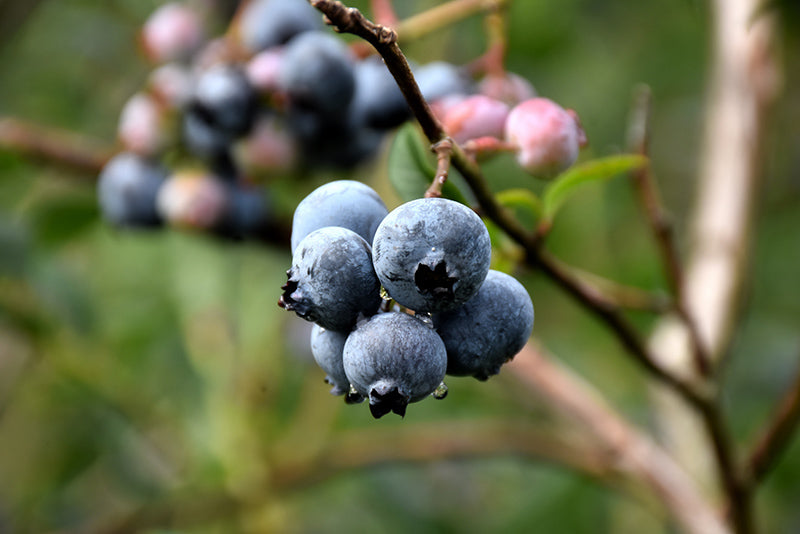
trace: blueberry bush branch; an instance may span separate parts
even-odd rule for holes
[[[706,377],[710,374],[711,370],[709,359],[694,320],[690,317],[686,307],[683,289],[683,268],[674,237],[674,230],[670,217],[666,212],[661,201],[657,185],[650,166],[646,165],[634,170],[631,174],[638,198],[650,226],[661,256],[668,284],[674,299],[673,305],[676,313],[685,325],[691,339],[693,364],[697,372]],[[649,119],[651,103],[651,94],[649,88],[643,86],[638,89],[635,98],[629,130],[629,143],[632,152],[647,156],[649,151],[650,131]]]
[[[669,510],[685,531],[698,533],[729,532],[712,507],[708,506],[692,480],[672,458],[643,433],[637,431],[612,409],[595,390],[559,365],[552,359],[545,356],[541,348],[529,344],[508,366],[520,380],[529,385],[539,396],[544,397],[552,408],[579,424],[607,452],[616,468],[647,486]]]
[[[497,10],[507,4],[509,0],[452,0],[400,21],[395,29],[401,42],[409,42],[465,19],[478,13]]]
[[[617,335],[623,344],[635,358],[646,369],[675,389],[693,403],[702,402],[703,393],[690,384],[671,374],[654,362],[645,346],[641,336],[617,308],[610,306],[600,293],[572,275],[541,247],[536,234],[529,231],[507,210],[499,204],[483,176],[479,165],[463,151],[457,143],[453,143],[450,159],[453,166],[461,173],[477,200],[482,215],[493,221],[514,240],[524,247],[529,262],[541,269],[564,289],[604,321]],[[351,33],[367,40],[380,54],[403,92],[414,115],[428,140],[434,145],[446,137],[446,133],[422,96],[407,61],[396,42],[396,36],[391,29],[379,26],[366,19],[358,10],[344,6],[341,2],[325,0],[311,0],[312,5],[321,11],[339,31]]]
[[[748,250],[753,229],[753,208],[762,181],[766,121],[780,85],[780,70],[775,53],[776,39],[776,21],[772,13],[760,13],[757,0],[713,1],[713,69],[708,100],[702,165],[699,173],[698,192],[689,241],[691,246],[683,280],[686,311],[694,320],[711,364],[718,368],[730,342],[749,258]],[[680,461],[706,483],[716,475],[707,470],[708,462],[703,452],[708,449],[703,430],[691,423],[694,416],[666,392],[656,396],[661,432]],[[681,322],[666,317],[658,326],[650,341],[660,362],[667,362],[677,372],[691,371],[692,346],[691,335]],[[736,489],[745,506],[732,507],[731,514],[747,514],[751,499],[740,489]],[[747,478],[739,459],[734,458],[735,482],[741,487]],[[740,522],[748,522],[748,517],[739,517]]]
[[[782,456],[794,436],[800,423],[800,370],[794,374],[793,380],[785,394],[779,403],[772,420],[766,424],[747,458],[747,467],[746,482],[751,489],[769,475]]]
[[[440,197],[442,193],[442,188],[448,178],[448,174],[452,155],[452,147],[454,142],[450,137],[446,137],[435,144],[431,147],[437,158],[437,167],[435,175],[431,185],[425,193],[425,197]]]
[[[0,117],[0,150],[13,152],[33,160],[52,163],[81,172],[81,176],[94,177],[111,157],[113,153],[111,149],[103,146],[98,142],[70,132],[40,125],[10,117]]]
[[[596,293],[560,269],[557,262],[541,248],[536,235],[532,235],[519,225],[514,217],[497,204],[475,162],[469,160],[456,143],[451,158],[452,165],[460,171],[475,195],[483,215],[494,222],[510,236],[525,248],[528,262],[538,267],[607,324],[637,361],[654,376],[684,398],[700,417],[711,442],[721,481],[734,510],[732,521],[738,532],[750,532],[752,528],[751,503],[743,489],[741,477],[732,451],[733,445],[727,433],[714,386],[686,377],[665,367],[657,360],[636,330],[625,318],[619,309],[608,307],[596,298]],[[355,10],[347,9],[340,2],[313,1],[315,6],[326,14],[328,18],[339,30],[356,34],[366,39],[377,49],[401,87],[425,134],[431,143],[438,143],[445,134],[424,102],[415,102],[420,96],[409,70],[395,67],[406,63],[393,38],[385,38],[392,32],[368,22]],[[703,360],[697,359],[698,368],[705,369]],[[672,261],[672,251],[668,251],[667,260]],[[699,344],[695,355],[701,355]]]

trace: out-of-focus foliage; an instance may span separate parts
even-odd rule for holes
[[[322,466],[304,472],[307,460],[342,436],[429,422],[507,417],[540,418],[534,399],[528,398],[502,374],[483,384],[470,379],[449,379],[450,394],[445,401],[424,401],[405,417],[373,421],[365,406],[348,407],[330,395],[308,352],[308,325],[275,306],[290,255],[277,247],[223,243],[206,237],[175,232],[128,233],[111,230],[99,219],[92,177],[0,151],[0,481],[0,532],[102,531],[109,527],[160,526],[175,532],[659,532],[659,517],[594,482],[546,464],[505,457],[330,472]],[[707,6],[695,1],[600,2],[585,0],[534,2],[516,0],[510,9],[508,68],[530,79],[540,93],[578,111],[591,143],[585,159],[621,151],[632,90],[639,82],[651,85],[654,97],[652,163],[680,233],[691,204],[701,137],[709,38]],[[759,201],[750,281],[727,375],[728,408],[738,437],[746,443],[768,413],[798,362],[800,311],[800,176],[799,17],[794,1],[775,2],[784,15],[785,89],[771,128],[763,197]],[[149,69],[136,48],[136,31],[159,1],[43,2],[0,45],[0,116],[11,115],[103,140],[113,140],[120,106],[142,85]],[[561,210],[549,244],[563,259],[617,280],[655,290],[664,284],[651,241],[625,180],[588,185]],[[641,375],[605,330],[536,272],[522,272],[536,307],[534,335],[611,397],[633,419],[644,425],[647,399]],[[800,458],[796,444],[761,491],[759,517],[774,533],[800,529]],[[409,56],[420,61],[443,59],[463,64],[483,53],[482,25],[477,17],[407,46]],[[333,175],[282,178],[274,185],[286,214],[307,193]],[[487,163],[486,172],[497,190],[541,185],[516,170],[508,157]],[[347,177],[368,182],[395,206],[384,159]],[[407,16],[439,2],[422,0],[397,2],[400,15]]]

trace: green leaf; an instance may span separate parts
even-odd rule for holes
[[[509,208],[519,208],[524,209],[532,213],[535,219],[540,219],[542,215],[542,202],[537,195],[528,189],[522,188],[515,188],[502,191],[496,194],[497,201],[502,205]]]
[[[572,167],[560,175],[545,189],[542,201],[543,209],[543,219],[551,222],[556,213],[566,200],[583,184],[607,180],[622,173],[630,172],[647,164],[648,159],[640,155],[628,154],[611,156],[597,159]]]
[[[391,183],[403,201],[408,201],[423,197],[431,184],[436,174],[436,162],[434,157],[416,124],[408,123],[398,130],[393,141],[389,154],[388,163],[388,176]],[[442,196],[468,205],[466,197],[452,181],[448,180],[442,187]],[[451,177],[457,175],[457,170],[451,167],[450,172]]]
[[[434,156],[429,153],[423,141],[415,124],[408,123],[397,131],[391,147],[388,159],[388,175],[391,183],[403,201],[408,201],[422,197],[432,181],[436,172],[435,166],[432,161]]]

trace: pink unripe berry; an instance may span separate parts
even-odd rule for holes
[[[165,111],[153,97],[141,92],[133,95],[124,105],[120,114],[117,131],[119,139],[125,149],[145,157],[157,155],[165,149],[169,139],[167,132],[167,123]]]
[[[265,174],[280,172],[285,172],[293,168],[297,161],[298,151],[297,142],[288,129],[280,120],[273,115],[264,115],[258,118],[250,134],[235,146],[235,155],[237,160],[248,173]]]
[[[177,2],[170,2],[159,7],[151,14],[144,24],[141,33],[142,43],[149,58],[158,63],[180,60],[186,60],[201,46],[206,36],[200,16],[188,5]]]
[[[516,146],[516,157],[520,166],[529,173],[537,177],[547,179],[552,178],[572,165],[577,159],[580,148],[586,144],[586,136],[574,111],[565,109],[549,99],[538,97],[524,101],[513,108],[508,116],[505,129],[506,140]]]
[[[227,190],[219,179],[200,171],[179,171],[169,177],[161,187],[158,193],[156,204],[159,215],[172,226],[185,229],[206,230],[213,228],[221,221],[228,208],[228,199]]]
[[[506,121],[510,110],[509,106],[498,100],[482,95],[474,95],[465,98],[444,109],[440,118],[445,131],[458,143],[463,143],[469,140],[484,137],[491,137],[502,138]]]
[[[248,79],[253,87],[260,91],[267,92],[276,92],[279,88],[279,75],[284,54],[282,47],[276,47],[262,51],[257,54],[247,63],[246,72]]]

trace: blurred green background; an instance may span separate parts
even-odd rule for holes
[[[483,384],[471,379],[449,379],[449,398],[411,406],[406,417],[372,420],[365,406],[349,407],[330,395],[309,353],[307,324],[275,306],[291,256],[277,246],[229,243],[176,231],[140,234],[114,231],[101,221],[95,201],[94,176],[0,150],[0,533],[7,532],[466,532],[662,532],[658,514],[595,481],[546,463],[502,455],[421,463],[387,462],[361,469],[336,468],[352,459],[346,447],[330,466],[310,463],[320,451],[333,456],[345,436],[367,443],[381,433],[403,428],[410,439],[431,440],[450,423],[509,418],[547,425],[535,401],[503,374]],[[709,6],[698,0],[516,2],[510,8],[508,68],[530,79],[540,93],[578,111],[591,142],[584,158],[622,151],[633,89],[644,82],[654,91],[652,158],[666,204],[683,236],[694,193],[709,56]],[[763,192],[759,199],[749,282],[726,378],[726,408],[739,441],[748,444],[796,369],[800,352],[800,191],[800,10],[793,0],[771,3],[780,13],[784,88],[771,122]],[[136,48],[136,31],[159,2],[147,0],[43,1],[0,38],[0,114],[68,130],[112,149],[120,107],[143,84],[150,68]],[[586,188],[561,213],[549,245],[562,259],[613,279],[649,289],[665,287],[649,235],[626,180]],[[528,288],[537,311],[534,336],[608,395],[626,415],[642,425],[652,424],[642,374],[603,327],[535,271],[516,273]],[[768,532],[798,532],[800,523],[800,442],[790,450],[759,493],[758,517]],[[481,20],[476,17],[408,45],[408,55],[419,62],[438,59],[464,64],[481,54],[485,45]],[[381,160],[356,172],[280,178],[277,183],[285,214],[315,186],[335,178],[355,178],[373,185],[392,208],[396,203]],[[496,188],[531,183],[502,158],[488,166],[487,174]],[[436,5],[435,1],[395,1],[402,16]],[[8,14],[25,2],[0,1],[0,13]],[[646,330],[653,318],[644,315],[635,319]]]

